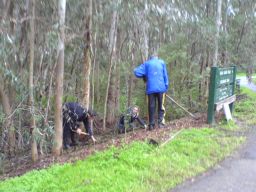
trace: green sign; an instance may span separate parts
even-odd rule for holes
[[[216,89],[216,94],[215,103],[227,98],[233,95],[233,85],[227,85],[219,87]]]
[[[214,123],[215,108],[215,104],[224,100],[234,95],[235,87],[236,72],[236,68],[235,66],[233,67],[222,68],[218,67],[212,67],[211,69],[210,84],[209,90],[208,107],[208,115],[207,119],[208,123]],[[231,112],[234,104],[230,104]]]

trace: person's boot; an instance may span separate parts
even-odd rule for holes
[[[79,144],[76,142],[72,142],[70,145],[71,147],[76,146]]]
[[[64,144],[64,149],[67,150],[71,148],[72,147],[68,144]]]
[[[154,125],[149,125],[149,131],[152,131],[154,129]]]
[[[159,129],[163,128],[167,127],[166,126],[164,122],[162,121],[164,120],[158,120],[158,128],[161,128]]]
[[[164,128],[165,128],[165,124],[161,123],[159,125],[158,123],[158,128],[161,128],[159,129]]]

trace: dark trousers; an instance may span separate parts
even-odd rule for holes
[[[76,126],[76,124],[63,118],[63,143],[65,147],[68,145],[72,144],[70,143],[74,144],[76,143],[75,138],[75,132],[71,130],[75,130]],[[71,143],[70,141],[71,139]]]
[[[118,133],[125,133],[125,115],[122,115],[119,120],[118,127]]]
[[[156,105],[156,101],[158,104],[158,124],[164,124],[165,109],[163,105],[164,105],[164,100],[165,94],[163,93],[153,93],[148,95],[148,103],[149,121],[149,125],[150,125],[154,126],[155,124],[154,117]]]

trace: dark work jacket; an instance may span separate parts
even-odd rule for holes
[[[144,121],[138,116],[137,115],[135,116],[128,114],[124,115],[121,115],[119,120],[118,129],[119,133],[125,133],[125,129],[129,127],[131,128],[134,128],[133,122],[137,120],[140,124],[140,125],[144,126],[146,125]],[[126,127],[127,125],[128,127]]]
[[[73,102],[68,102],[70,103],[65,103],[63,109],[63,118],[68,118],[64,116],[66,116],[67,114],[70,119],[66,121],[68,121],[74,125],[75,125],[79,122],[83,122],[85,128],[87,132],[91,137],[93,134],[91,123],[89,123],[88,116],[87,117],[87,112],[88,110],[82,107],[79,103]],[[77,126],[73,126],[73,127],[76,131],[77,127]]]
[[[138,116],[131,116],[131,118],[130,122],[132,123],[136,120],[142,125],[144,126],[145,124],[143,120]]]

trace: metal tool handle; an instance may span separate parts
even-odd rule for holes
[[[192,117],[195,119],[199,119],[196,117],[190,112],[178,103],[171,97],[170,96],[166,94],[167,99],[168,98],[182,109],[186,112]]]

